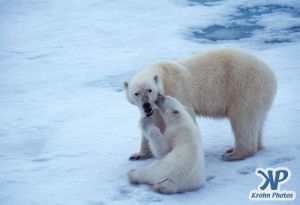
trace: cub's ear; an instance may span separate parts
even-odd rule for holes
[[[126,90],[128,89],[129,83],[126,81],[125,82],[124,80],[123,85]]]
[[[154,80],[157,84],[159,79],[158,75],[156,75],[154,76]]]

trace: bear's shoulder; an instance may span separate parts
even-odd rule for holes
[[[175,61],[161,61],[154,64],[149,68],[150,72],[154,72],[159,74],[162,78],[169,78],[170,76],[174,76],[174,77],[178,75],[182,75],[182,73],[187,71],[186,67],[183,65]]]

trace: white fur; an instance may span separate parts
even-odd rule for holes
[[[264,62],[253,56],[238,50],[232,49],[223,49],[185,59],[172,62],[161,62],[153,65],[148,68],[137,73],[131,81],[125,85],[128,100],[139,107],[143,116],[143,111],[140,106],[146,101],[153,103],[157,97],[157,93],[173,96],[188,108],[189,112],[194,119],[198,115],[217,118],[229,117],[235,138],[235,143],[234,147],[223,154],[222,158],[225,160],[238,160],[255,154],[257,150],[262,148],[262,137],[263,125],[274,98],[277,88],[277,84],[275,76],[271,70]],[[133,158],[146,158],[151,157],[147,143],[143,136],[141,151],[133,156]],[[154,114],[155,124],[164,132],[165,126],[158,113],[154,110]],[[135,96],[134,92],[140,92],[141,96]],[[157,76],[158,80],[154,80],[154,76]],[[151,89],[151,93],[146,92]]]
[[[161,113],[165,121],[167,128],[163,134],[160,131],[155,125],[153,120],[150,118],[143,118],[141,121],[143,132],[148,140],[150,145],[150,149],[153,151],[154,155],[161,159],[143,167],[135,170],[131,170],[128,174],[130,182],[136,184],[144,183],[153,185],[155,190],[162,193],[174,193],[194,190],[200,187],[205,181],[204,155],[201,142],[201,137],[198,129],[192,118],[180,103],[179,101],[171,97],[166,97],[164,103],[165,109],[161,111]],[[176,109],[179,113],[174,114],[172,111]]]

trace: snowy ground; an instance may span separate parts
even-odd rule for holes
[[[261,181],[254,173],[255,167],[274,167],[285,166],[292,170],[293,176],[283,188],[300,193],[300,139],[300,106],[300,3],[296,0],[233,1],[217,0],[162,0],[158,1],[136,0],[117,1],[113,0],[28,0],[0,0],[0,204],[6,205],[23,204],[50,204],[95,205],[118,204],[253,204],[248,198],[249,191],[256,188]],[[228,121],[224,120],[198,119],[204,143],[208,180],[205,186],[194,192],[169,196],[155,193],[147,186],[133,186],[127,183],[126,172],[149,161],[129,162],[128,157],[139,149],[140,133],[137,123],[139,117],[137,109],[126,101],[122,88],[122,80],[129,79],[137,71],[156,61],[163,59],[174,59],[209,50],[224,47],[238,47],[256,55],[265,60],[274,70],[278,78],[279,87],[275,102],[266,124],[264,141],[267,148],[253,157],[242,161],[228,162],[220,160],[221,153],[232,145],[233,138]],[[299,200],[291,202],[275,202],[279,204],[299,204]]]

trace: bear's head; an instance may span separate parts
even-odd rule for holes
[[[179,102],[180,101],[175,98],[170,96],[164,96],[159,94],[157,99],[155,102],[166,123],[167,123],[169,127],[170,124],[179,125],[180,125],[180,122],[193,121],[193,120],[189,113],[188,112],[186,107]]]
[[[130,83],[126,81],[124,82],[124,86],[126,93],[127,98],[130,103],[135,105],[139,107],[142,111],[143,109],[143,105],[145,105],[145,103],[150,103],[151,106],[155,106],[154,102],[155,102],[158,96],[158,94],[162,92],[160,80],[158,75],[154,75],[150,77],[149,76],[141,75],[136,75],[130,82]]]

